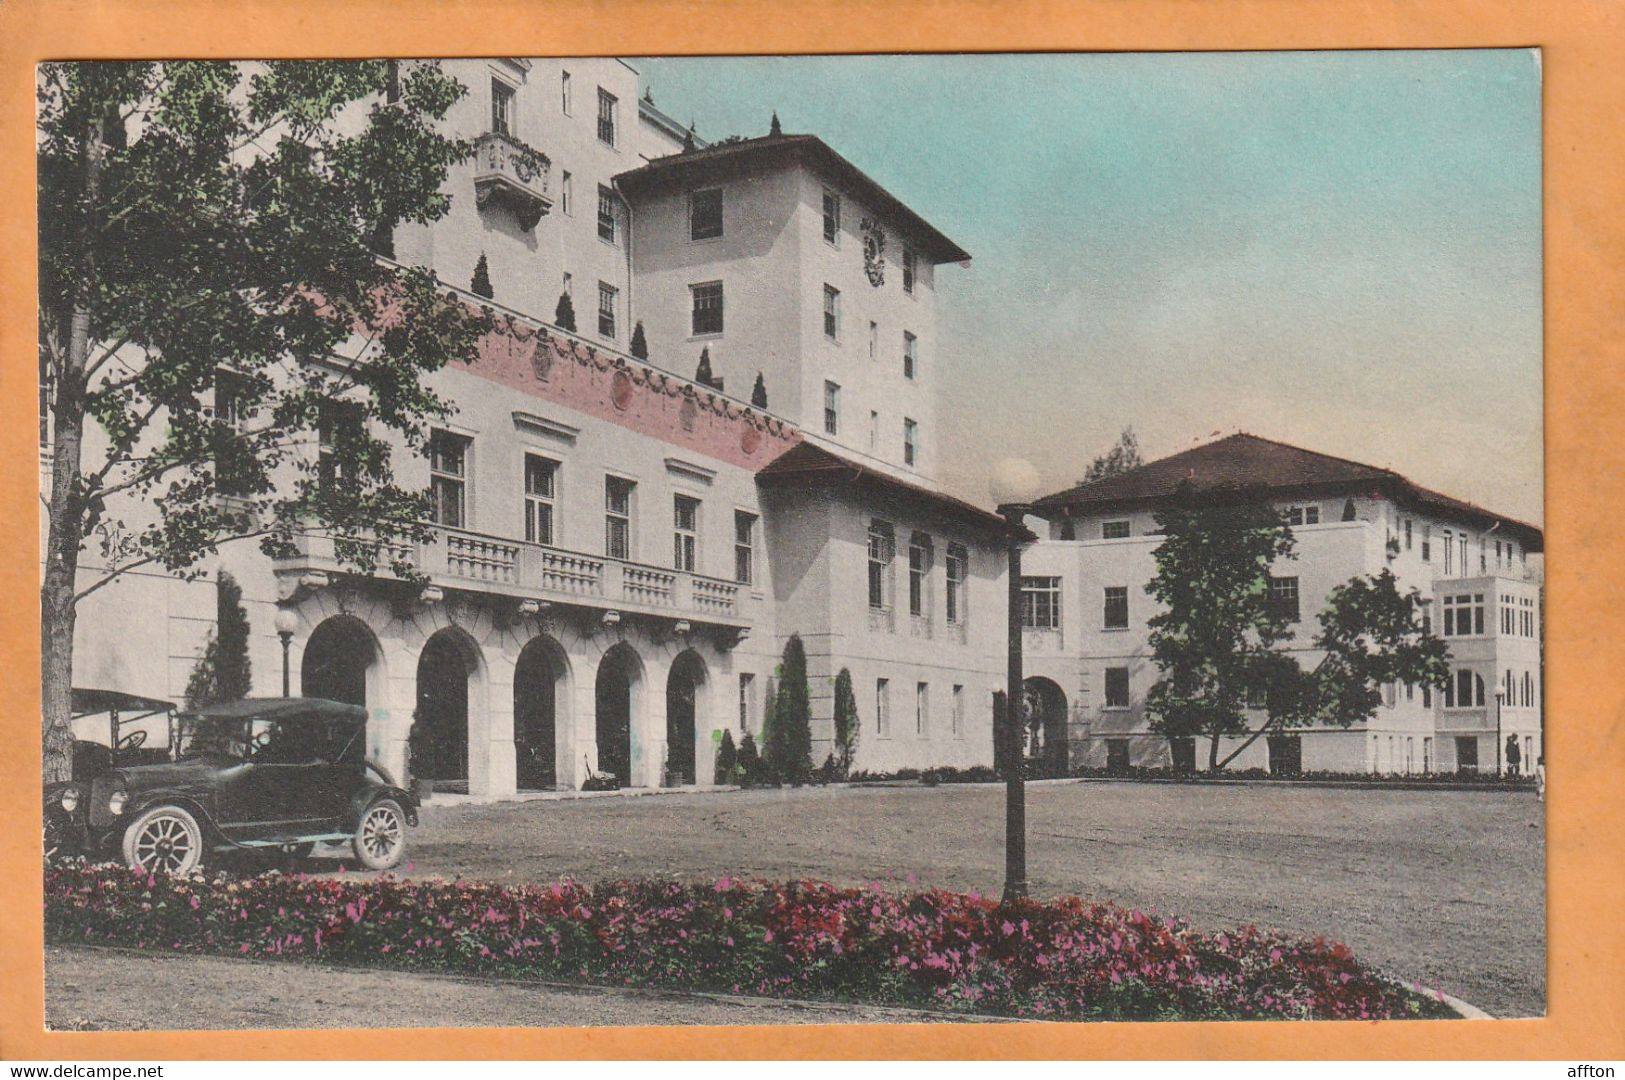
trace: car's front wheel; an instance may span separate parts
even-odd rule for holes
[[[357,858],[365,867],[375,870],[387,870],[398,864],[404,851],[406,822],[404,814],[398,803],[391,799],[383,799],[371,805],[363,814],[353,839],[353,849]]]
[[[177,806],[159,806],[144,812],[126,829],[121,847],[125,863],[150,873],[161,872],[177,875],[185,875],[196,869],[202,861],[202,833],[196,820],[189,812]]]

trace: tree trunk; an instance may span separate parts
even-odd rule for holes
[[[1220,766],[1218,762],[1218,753],[1220,742],[1220,734],[1216,730],[1210,737],[1209,773],[1215,773],[1219,770]]]
[[[73,737],[71,700],[78,561],[85,528],[86,495],[81,486],[87,367],[91,348],[91,298],[95,279],[93,250],[103,146],[97,124],[88,121],[80,136],[83,167],[84,214],[78,229],[81,261],[66,350],[60,365],[53,402],[52,474],[41,598],[42,641],[42,778],[47,783],[71,778]]]

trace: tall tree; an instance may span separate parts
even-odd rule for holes
[[[453,360],[468,360],[488,324],[481,314],[444,298],[428,270],[391,267],[375,258],[376,240],[399,222],[429,222],[446,212],[448,167],[471,153],[470,145],[441,134],[441,121],[464,89],[429,62],[403,70],[385,62],[91,62],[42,64],[38,77],[37,152],[40,228],[40,339],[52,431],[42,603],[44,772],[48,780],[68,775],[74,626],[80,602],[131,568],[150,564],[189,577],[226,541],[256,537],[268,553],[284,553],[314,524],[336,532],[341,558],[365,570],[376,561],[377,539],[422,538],[426,500],[394,483],[386,437],[420,447],[428,421],[451,411],[422,378]],[[342,400],[367,420],[330,427],[337,468],[324,472],[310,444]],[[87,548],[97,557],[81,572]]]
[[[792,634],[786,644],[779,672],[777,703],[773,711],[773,722],[764,735],[763,757],[778,780],[798,786],[807,782],[812,774],[810,696],[805,649],[798,634]]]
[[[1095,458],[1087,468],[1081,482],[1086,483],[1117,475],[1144,464],[1135,435],[1131,426],[1123,429],[1117,442],[1109,450]]]
[[[576,332],[576,318],[572,298],[568,292],[561,292],[555,311],[555,325],[569,332]]]
[[[639,320],[635,325],[629,348],[630,355],[637,359],[644,360],[648,359],[649,352],[643,323]]]
[[[752,389],[750,402],[753,407],[764,410],[768,409],[768,400],[763,373],[759,371]]]
[[[490,278],[488,260],[486,255],[482,252],[476,264],[471,278],[470,291],[475,294],[486,299],[494,299],[494,289]]]
[[[1170,737],[1206,737],[1209,741],[1209,767],[1216,770],[1221,739],[1246,733],[1246,705],[1263,686],[1291,684],[1296,663],[1276,652],[1276,644],[1290,633],[1291,614],[1270,601],[1270,568],[1276,561],[1293,558],[1295,541],[1284,520],[1262,497],[1243,492],[1198,493],[1185,483],[1156,519],[1165,539],[1153,553],[1157,570],[1145,589],[1163,608],[1147,621],[1153,660],[1160,674],[1145,698],[1152,730]]]
[[[834,738],[835,742],[834,759],[841,776],[848,775],[854,759],[861,728],[851,674],[848,668],[843,667],[837,676],[834,688],[833,715]]]
[[[243,591],[229,572],[221,571],[216,580],[217,613],[216,624],[189,681],[185,697],[189,710],[217,702],[241,700],[247,696],[251,688],[251,664],[249,654],[250,623],[241,601]]]

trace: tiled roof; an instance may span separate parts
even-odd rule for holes
[[[632,200],[645,194],[728,176],[744,176],[763,168],[799,162],[830,177],[851,190],[855,198],[869,206],[875,213],[898,222],[922,255],[934,263],[969,262],[970,255],[914,211],[813,134],[781,134],[723,142],[654,159],[639,168],[615,176],[615,182],[620,191]]]
[[[1152,462],[1120,474],[1043,497],[1034,504],[1038,513],[1068,511],[1074,514],[1152,505],[1170,498],[1184,482],[1199,491],[1259,489],[1283,495],[1382,493],[1404,504],[1427,508],[1486,527],[1497,524],[1519,535],[1529,550],[1542,550],[1543,538],[1539,528],[1417,485],[1398,473],[1240,432]]]
[[[758,482],[779,485],[815,481],[833,481],[869,485],[884,492],[889,496],[923,505],[948,519],[1002,532],[1007,529],[1004,519],[997,514],[965,501],[905,480],[835,453],[824,447],[804,440],[757,472]]]

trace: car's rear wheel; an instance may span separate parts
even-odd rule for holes
[[[177,875],[185,875],[196,869],[202,861],[203,837],[197,822],[189,812],[177,806],[159,806],[144,812],[125,831],[122,846],[122,855],[127,864],[151,873],[162,872]]]
[[[358,860],[370,870],[387,870],[398,864],[404,851],[406,822],[404,814],[398,803],[391,799],[383,799],[371,805],[363,814],[353,839],[353,850]]]

